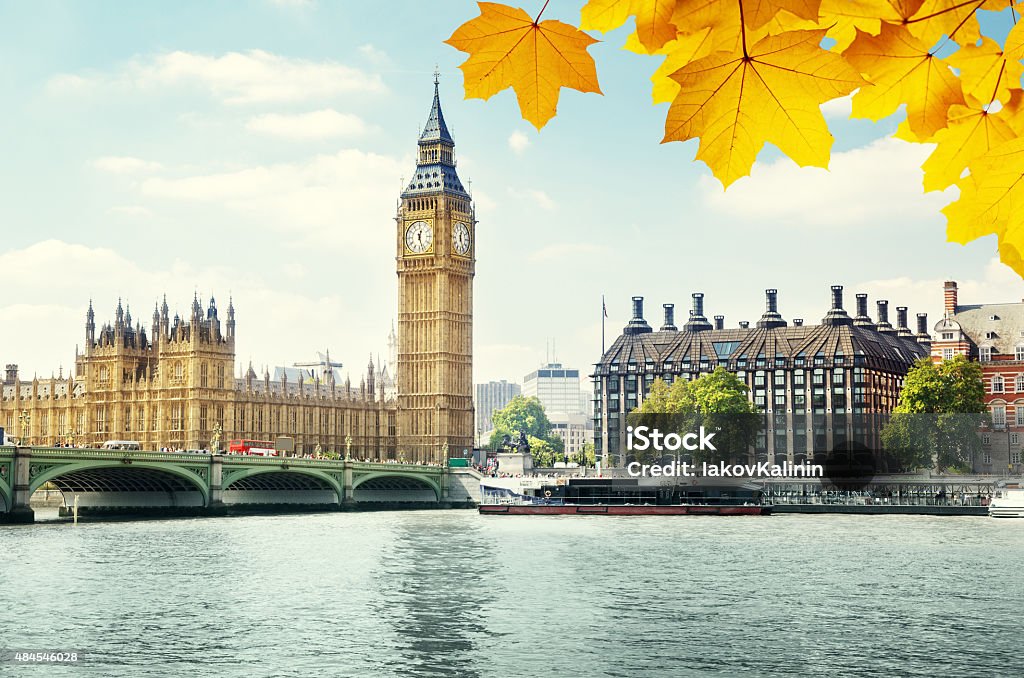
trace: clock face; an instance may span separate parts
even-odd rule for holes
[[[454,225],[452,235],[452,242],[455,252],[461,255],[465,255],[469,252],[470,246],[470,232],[467,224],[457,221]]]
[[[413,253],[420,254],[426,252],[431,248],[433,237],[431,225],[424,221],[416,221],[408,226],[405,237],[406,248]]]

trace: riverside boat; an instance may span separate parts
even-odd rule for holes
[[[1024,518],[1024,489],[1018,485],[1007,485],[997,489],[989,504],[988,512],[990,517],[1001,518]]]
[[[708,483],[701,479],[674,482],[651,478],[526,476],[522,477],[489,477],[482,479],[479,513],[493,515],[627,515],[640,516],[663,515],[771,515],[772,506],[764,502],[760,486],[739,482],[734,484]]]

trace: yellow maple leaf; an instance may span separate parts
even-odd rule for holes
[[[971,108],[955,104],[949,110],[949,123],[947,127],[939,130],[931,140],[936,144],[935,149],[922,166],[924,173],[923,184],[925,191],[943,190],[957,182],[970,163],[992,149],[1017,136],[1015,130],[998,114],[991,114],[981,108]]]
[[[822,24],[829,27],[827,36],[836,40],[835,51],[843,51],[854,41],[858,31],[878,36],[883,22],[900,23],[917,12],[923,0],[822,0],[820,8],[820,17]]]
[[[843,58],[820,47],[825,30],[791,32],[765,37],[749,48],[744,44],[732,53],[717,52],[691,63],[672,75],[681,87],[668,112],[663,142],[701,138],[697,158],[703,160],[726,187],[748,173],[765,142],[771,142],[800,165],[827,166],[832,140],[820,108],[820,103],[845,95],[863,84],[863,80]]]
[[[853,98],[852,117],[867,118],[877,121],[894,113],[901,104],[906,103],[908,127],[922,141],[946,125],[948,108],[955,104],[965,105],[959,81],[945,62],[930,53],[929,46],[902,27],[884,22],[879,33],[875,36],[859,31],[855,40],[842,54],[869,82]]]
[[[1024,177],[1024,138],[1015,138],[994,148],[970,163],[970,175],[959,181],[960,198],[942,210],[947,217],[947,236],[950,241],[964,244],[981,236],[992,234],[998,235],[1000,259],[1024,277]]]
[[[931,47],[944,35],[951,36],[961,45],[974,43],[979,37],[979,28],[975,13],[977,9],[999,10],[1005,8],[1010,0],[821,0],[820,17],[822,25],[830,26],[828,36],[838,41],[834,48],[842,52],[856,39],[857,30],[878,36],[884,22],[904,26],[912,35]]]
[[[743,11],[743,19],[745,26],[749,29],[756,29],[763,26],[773,19],[782,11],[786,11],[798,19],[817,21],[822,0],[739,0]]]
[[[466,97],[487,99],[510,86],[516,93],[522,116],[539,130],[555,115],[561,86],[584,92],[601,93],[594,61],[586,49],[597,40],[572,26],[555,20],[535,21],[523,10],[496,3],[479,2],[481,15],[457,28],[446,43],[471,55],[459,66],[464,75]]]
[[[672,20],[680,35],[689,35],[709,29],[710,51],[735,51],[744,39],[749,46],[768,36],[796,30],[812,30],[818,28],[817,15],[818,0],[686,0],[677,4]]]
[[[1003,106],[999,112],[1000,118],[1004,120],[1018,135],[1024,136],[1024,90],[1019,89],[1011,90],[1009,100]]]
[[[671,102],[679,90],[679,84],[669,76],[687,64],[711,53],[714,44],[711,38],[711,29],[705,28],[696,33],[678,35],[676,39],[668,43],[655,53],[659,55],[665,55],[665,59],[651,77],[652,85],[652,100],[654,104]],[[628,38],[623,48],[638,54],[648,54],[646,48],[642,46],[634,32]]]
[[[962,45],[974,44],[980,37],[980,27],[976,17],[976,11],[980,9],[997,11],[1009,7],[1009,0],[923,0],[916,12],[906,15],[904,23],[913,35],[924,42],[932,45],[944,35]]]
[[[961,83],[964,93],[971,96],[982,104],[987,104],[995,100],[1005,102],[1009,100],[1011,90],[1020,88],[1020,81],[1024,68],[1018,59],[1007,58],[999,44],[986,36],[980,45],[966,45],[947,58],[948,63],[959,70]]]
[[[1018,21],[1010,31],[1004,43],[1004,48],[1007,58],[1014,59],[1020,59],[1024,58],[1024,22]]]
[[[650,54],[676,38],[677,29],[671,20],[679,0],[589,0],[581,11],[581,29],[607,32],[622,26],[631,15],[635,18],[637,39]]]

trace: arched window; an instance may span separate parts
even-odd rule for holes
[[[174,378],[177,380],[181,380],[183,377],[183,366],[181,361],[176,361],[174,367]]]
[[[1024,374],[1018,374],[1016,377],[1015,389],[1017,393],[1024,393]]]
[[[995,375],[992,379],[992,384],[991,393],[1004,393],[1004,378],[1000,375]]]

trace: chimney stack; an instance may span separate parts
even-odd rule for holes
[[[839,285],[831,285],[832,304],[831,308],[823,319],[822,324],[836,326],[851,325],[853,321],[843,308],[843,286]]]
[[[958,301],[958,287],[956,281],[946,281],[944,284],[944,307],[945,317],[949,318],[957,313]]]
[[[712,325],[704,315],[704,311],[703,300],[704,294],[700,292],[692,293],[693,308],[688,321],[684,326],[684,330],[694,332],[712,329]]]
[[[749,321],[740,321],[738,326],[742,329],[748,329],[749,327]]]
[[[917,330],[916,339],[918,343],[930,348],[931,338],[927,330],[927,313],[917,313]]]
[[[804,319],[800,318],[794,318],[793,321],[793,325],[796,327],[802,327],[804,323]]]
[[[868,304],[868,295],[864,293],[858,293],[856,296],[856,316],[854,319],[854,325],[860,327],[871,329],[875,329],[875,326],[868,314],[867,310]]]
[[[877,331],[884,334],[895,334],[896,332],[888,320],[888,300],[879,300],[876,302],[877,308],[877,313],[878,319],[876,327]]]
[[[649,333],[653,330],[647,323],[643,316],[643,303],[644,299],[641,295],[632,297],[633,312],[633,316],[624,330],[625,334],[633,335],[638,334]]]
[[[677,331],[677,328],[674,323],[674,304],[668,303],[663,304],[664,314],[664,324],[660,329],[663,331]]]
[[[766,299],[766,310],[756,325],[759,328],[769,328],[784,327],[788,324],[782,318],[777,309],[777,289],[765,289]]]
[[[724,315],[714,315],[714,329],[719,330],[724,330]]]
[[[908,326],[908,307],[897,307],[897,336],[904,337],[908,337],[913,336]]]

